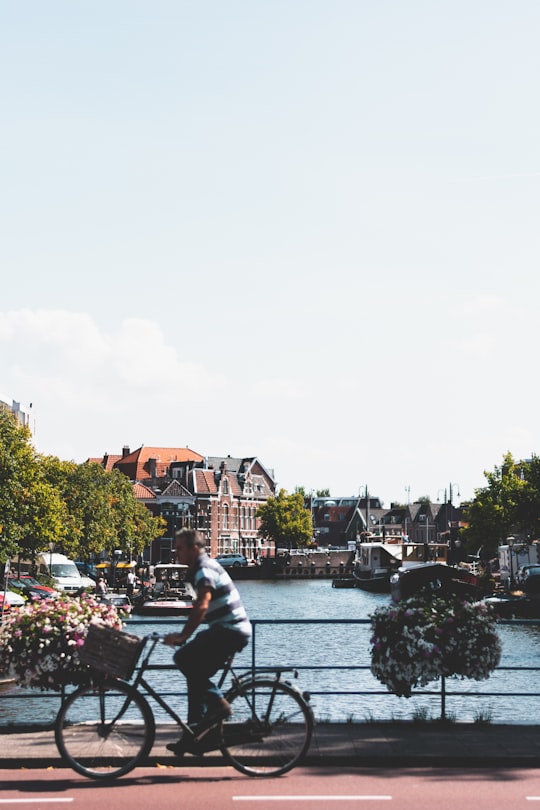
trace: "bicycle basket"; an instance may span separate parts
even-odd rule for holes
[[[108,675],[129,680],[134,670],[138,659],[145,643],[145,639],[104,625],[91,624],[83,646],[79,649],[79,657],[81,662]]]

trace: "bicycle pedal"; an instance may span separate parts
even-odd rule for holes
[[[196,752],[201,754],[220,748],[222,744],[222,736],[219,727],[214,726],[204,731],[194,739],[193,744],[194,750],[192,753]]]

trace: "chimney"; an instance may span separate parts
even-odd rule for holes
[[[122,458],[124,458],[130,454],[130,450],[129,446],[125,445],[124,444],[122,451]]]

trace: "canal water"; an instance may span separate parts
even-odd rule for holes
[[[316,580],[238,581],[237,585],[250,617],[260,622],[256,627],[255,649],[257,666],[288,665],[297,668],[300,677],[295,682],[301,689],[311,691],[315,715],[319,721],[356,721],[439,718],[441,711],[439,683],[429,684],[422,693],[409,699],[392,696],[371,674],[369,668],[370,624],[353,624],[350,620],[367,619],[378,606],[389,604],[389,595],[370,594],[358,589],[334,589],[330,580]],[[516,693],[540,691],[536,685],[539,673],[532,670],[513,671],[507,667],[540,667],[540,625],[511,624],[498,627],[504,651],[501,666],[488,680],[479,682],[453,678],[447,680],[446,716],[457,721],[526,724],[536,722],[540,697],[524,697]],[[0,699],[0,724],[20,722],[22,716],[43,722],[50,722],[58,708],[58,697],[48,698],[45,693],[34,694],[23,700]],[[128,621],[127,630],[137,634],[174,632],[184,620],[174,618],[154,620],[134,616]],[[174,671],[156,671],[150,677],[152,684],[161,692],[184,691],[183,677]],[[171,648],[157,645],[152,661],[161,664],[170,664],[172,656]],[[251,646],[235,659],[240,669],[251,665]],[[185,696],[181,696],[174,705],[185,712]],[[21,694],[16,688],[3,696]],[[158,720],[166,719],[156,711]]]

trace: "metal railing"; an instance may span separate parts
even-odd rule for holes
[[[257,619],[252,621],[253,629],[252,642],[238,667],[246,669],[275,665],[290,665],[300,674],[299,685],[310,692],[318,710],[319,719],[330,719],[334,722],[351,721],[351,707],[356,706],[359,698],[366,699],[362,704],[370,715],[363,720],[382,721],[396,718],[396,696],[386,690],[371,674],[368,654],[364,658],[365,663],[350,663],[344,653],[340,660],[335,659],[335,651],[340,649],[340,636],[344,637],[344,627],[361,628],[364,633],[362,641],[364,652],[369,648],[370,619]],[[460,688],[461,679],[444,678],[426,688],[414,690],[411,700],[419,701],[420,708],[413,709],[418,715],[427,714],[426,706],[438,705],[439,719],[447,719],[450,705],[452,715],[457,702],[479,699],[513,701],[538,701],[540,691],[534,688],[536,682],[540,689],[539,667],[528,664],[500,665],[489,680],[478,682],[466,681],[467,689]],[[45,713],[50,719],[42,724],[49,725],[63,698],[63,693],[27,691],[16,689],[0,694],[0,731],[7,726],[32,723],[32,718],[25,715],[24,709],[17,710],[17,722],[11,719],[13,712],[5,711],[10,701],[20,701],[46,701],[49,706]],[[301,655],[298,650],[298,628],[307,634],[314,628],[321,633],[321,638],[334,640],[334,652],[330,653],[319,643],[311,644],[308,638]],[[527,688],[504,689],[490,686],[494,678],[510,672],[514,681],[520,674]],[[170,627],[170,619],[138,618],[127,626],[130,631],[144,634],[146,625]],[[172,692],[168,680],[163,695],[185,697],[184,678],[174,676]],[[540,627],[540,620],[511,620],[499,622],[503,625]],[[158,663],[150,665],[152,670],[178,672],[172,663]],[[297,631],[288,646],[284,641],[287,637],[283,629],[295,627]],[[521,722],[511,710],[506,722]],[[537,702],[528,714],[531,718],[537,715]],[[381,707],[387,705],[386,701],[394,702],[390,709],[382,711]],[[294,662],[289,656],[296,650],[299,658]],[[332,661],[324,660],[328,654],[334,654]]]

